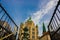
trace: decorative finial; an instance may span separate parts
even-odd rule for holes
[[[29,20],[31,20],[31,17],[29,17]]]
[[[26,21],[32,21],[30,16],[29,19]]]

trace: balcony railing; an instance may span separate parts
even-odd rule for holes
[[[50,34],[51,38],[51,40],[60,40],[60,0],[59,0],[57,5],[55,9],[51,19],[48,26],[48,30]]]
[[[14,32],[16,32],[14,34],[16,38],[17,35],[18,27],[14,21],[10,16],[5,9],[6,8],[2,8],[4,7],[0,4],[0,36],[3,37],[4,37],[5,33],[10,34]]]

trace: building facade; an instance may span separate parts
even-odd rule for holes
[[[49,33],[50,32],[46,32],[45,34],[40,37],[39,36],[39,40],[51,40]]]
[[[34,22],[30,19],[32,18],[29,18],[25,23],[21,23],[20,25],[19,36],[19,40],[23,40],[24,33],[23,35],[24,31],[23,29],[26,27],[28,28],[28,32],[26,33],[30,34],[26,37],[30,40],[38,40],[38,25],[35,26]]]

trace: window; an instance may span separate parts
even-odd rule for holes
[[[32,39],[34,40],[35,38],[35,36],[32,36]]]
[[[31,29],[34,31],[34,28]]]
[[[32,34],[35,34],[35,32],[32,32]]]

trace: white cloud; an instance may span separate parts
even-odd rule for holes
[[[58,0],[50,0],[47,4],[42,7],[42,9],[41,9],[35,13],[33,13],[32,18],[33,21],[37,24],[39,24],[41,18],[49,12],[52,8],[56,6]]]

